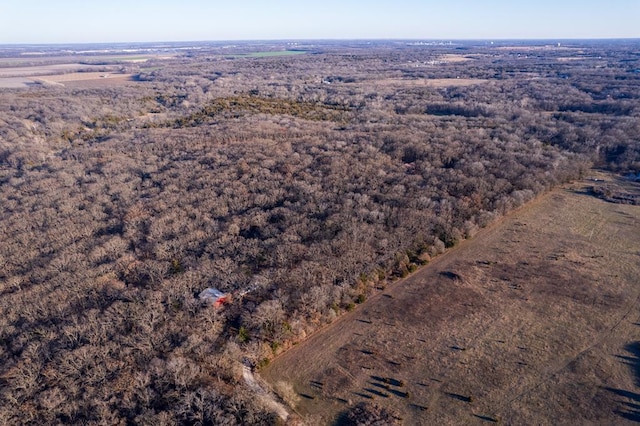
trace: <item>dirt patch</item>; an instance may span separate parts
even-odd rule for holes
[[[588,194],[589,179],[578,184],[549,193],[441,257],[412,276],[397,283],[276,360],[260,374],[269,382],[287,382],[301,397],[294,408],[301,413],[330,424],[347,408],[362,401],[371,401],[402,413],[406,424],[453,424],[498,421],[510,424],[621,424],[632,420],[638,403],[637,366],[630,365],[630,349],[640,338],[640,207],[609,203]]]

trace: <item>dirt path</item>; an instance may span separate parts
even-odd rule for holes
[[[269,383],[287,383],[301,396],[295,410],[328,423],[351,405],[363,400],[376,402],[399,412],[408,424],[453,424],[501,421],[511,424],[621,424],[640,419],[640,379],[637,375],[640,367],[640,277],[640,207],[606,203],[585,193],[585,184],[552,191],[446,254],[412,276],[393,285],[271,363],[261,374]]]
[[[263,388],[254,375],[249,367],[243,365],[243,377],[246,383],[249,387],[266,406],[270,408],[285,422],[289,417],[289,413],[283,404],[279,403],[274,395],[269,391]]]

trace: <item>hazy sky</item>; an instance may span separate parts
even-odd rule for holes
[[[323,0],[319,1],[267,0],[236,0],[216,1],[194,0],[111,0],[104,1],[84,0],[0,0],[0,43],[53,43],[76,42],[234,40],[253,39],[379,38],[442,39],[554,38],[640,38],[640,0],[454,0]]]

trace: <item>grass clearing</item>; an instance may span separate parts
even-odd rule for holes
[[[468,62],[474,60],[473,58],[464,55],[454,54],[446,54],[439,58],[442,61],[449,63],[455,63]]]
[[[0,89],[5,88],[11,89],[20,88],[24,88],[34,84],[34,81],[28,78],[22,77],[7,77],[5,78],[0,78]]]
[[[122,74],[111,68],[105,68],[105,66],[87,65],[76,63],[70,63],[68,64],[38,65],[26,67],[8,68],[0,68],[0,88],[24,88],[38,83],[43,84],[58,85],[62,84],[66,86],[69,84],[76,85],[80,82],[95,82],[101,80],[108,80],[111,82],[106,85],[118,84],[116,82],[131,81],[133,74]]]
[[[78,81],[94,80],[105,79],[128,79],[132,78],[133,74],[126,74],[106,72],[82,72],[80,73],[73,73],[58,75],[47,76],[42,78],[44,80],[56,82],[60,83],[64,83]]]
[[[83,70],[100,69],[105,67],[94,65],[85,65],[77,63],[70,63],[68,64],[62,64],[42,65],[22,67],[16,67],[0,68],[0,78],[11,77],[30,77],[37,76],[52,75]]]
[[[314,398],[300,398],[294,408],[301,414],[330,423],[353,404],[373,398],[376,403],[402,412],[406,424],[458,424],[490,419],[508,424],[623,424],[637,418],[638,397],[640,348],[640,207],[609,203],[589,194],[590,181],[586,181],[546,194],[432,262],[414,275],[397,283],[274,360],[260,375],[270,383],[288,384],[299,394]],[[597,175],[612,185],[630,185],[637,191],[637,184],[617,182],[609,175]]]

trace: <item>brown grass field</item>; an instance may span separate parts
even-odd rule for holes
[[[9,89],[18,88],[22,88],[27,87],[31,84],[33,84],[33,80],[29,78],[25,77],[0,77],[0,89],[5,88],[11,88]]]
[[[640,207],[610,203],[591,196],[588,187],[597,183],[587,180],[545,194],[405,279],[391,285],[365,303],[273,361],[259,374],[279,392],[308,423],[331,424],[352,405],[365,400],[396,410],[406,424],[625,424],[640,421]],[[597,177],[637,191],[637,186],[600,173]]]
[[[65,86],[82,87],[90,87],[107,86],[120,85],[124,83],[133,81],[133,74],[125,74],[109,72],[83,72],[79,73],[73,73],[58,75],[53,75],[39,78],[38,80],[45,82],[59,83]]]
[[[25,88],[37,83],[55,85],[59,85],[88,88],[119,85],[132,80],[132,74],[119,74],[120,63],[142,63],[152,59],[164,60],[174,58],[176,54],[142,54],[133,56],[122,54],[115,55],[85,56],[55,57],[46,56],[40,57],[14,58],[0,58],[0,88]],[[105,62],[99,66],[88,63],[81,63],[77,61]],[[49,63],[53,61],[58,63]]]
[[[445,54],[439,59],[441,60],[450,63],[455,63],[466,62],[474,60],[473,58],[464,55],[452,54]]]
[[[107,86],[119,85],[128,82],[132,81],[133,74],[123,74],[116,71],[105,71],[73,72],[80,67],[88,67],[78,64],[66,64],[62,65],[37,66],[22,68],[10,68],[4,69],[0,68],[0,88],[18,88],[27,87],[35,83],[55,85],[86,87]],[[97,69],[102,67],[91,66],[87,69]]]

